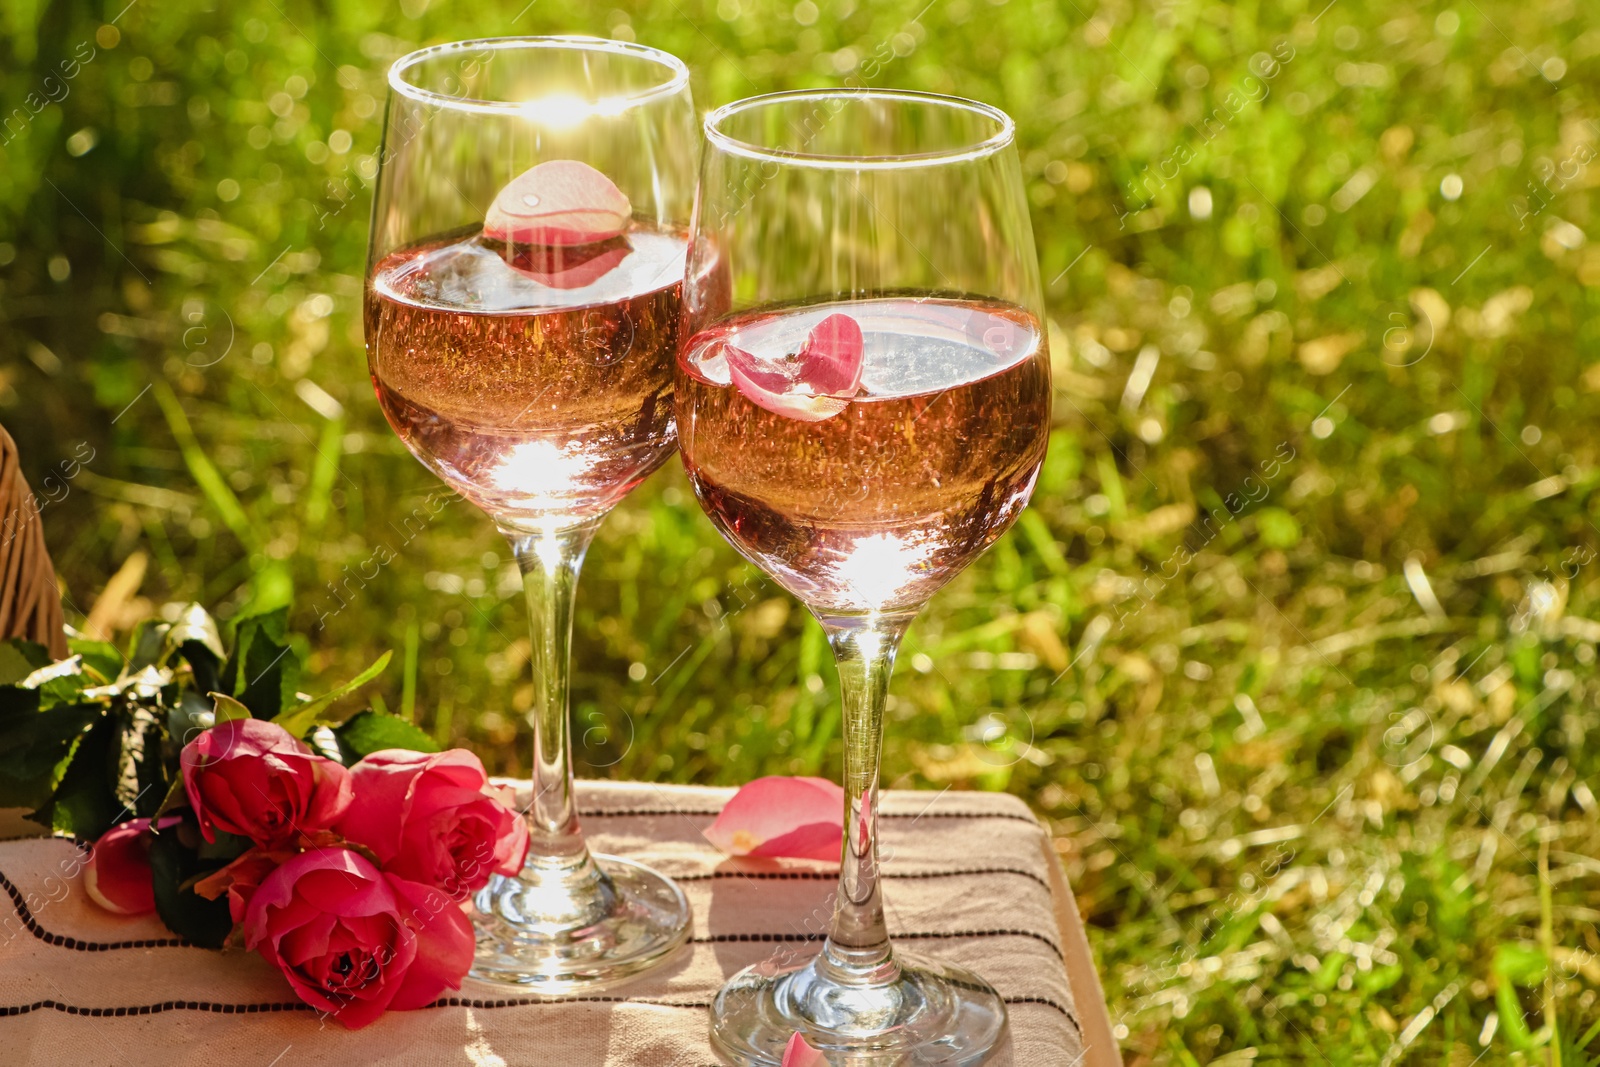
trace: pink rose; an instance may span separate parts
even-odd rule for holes
[[[264,880],[249,901],[242,927],[246,945],[280,969],[299,998],[329,1012],[347,1029],[359,1029],[375,1021],[386,1010],[410,1010],[428,1005],[447,989],[458,989],[474,957],[474,932],[460,906],[435,889],[379,870],[368,860],[350,849],[332,848],[305,852],[288,859]]]
[[[121,823],[110,828],[96,841],[84,870],[84,887],[89,897],[105,910],[124,915],[140,915],[155,911],[151,864],[148,857],[149,843],[147,832],[151,820],[140,818]]]
[[[184,747],[180,759],[187,796],[207,841],[214,841],[216,829],[248,837],[263,848],[281,845],[332,826],[349,806],[351,795],[350,773],[337,762],[319,756],[281,727],[262,719],[235,719],[218,724]]]
[[[370,849],[386,871],[442,889],[458,899],[486,885],[492,873],[514,874],[521,868],[529,845],[529,832],[522,817],[486,791],[487,779],[480,760],[460,748],[437,754],[391,749],[371,753],[351,768],[355,798],[335,829],[345,837]]]

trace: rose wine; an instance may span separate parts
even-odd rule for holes
[[[578,248],[506,248],[473,231],[450,234],[393,253],[377,263],[365,291],[365,323],[370,373],[388,422],[423,463],[487,512],[515,524],[556,524],[604,513],[669,456],[675,444],[671,367],[677,343],[686,242],[683,234],[636,227],[619,236]]]
[[[1037,321],[1023,309],[994,302],[897,297],[750,312],[693,335],[679,353],[676,399],[681,450],[693,484],[706,511],[732,544],[809,606],[823,612],[851,614],[917,607],[984,550],[1016,519],[1031,493],[1048,441],[1051,387],[1047,356]],[[730,356],[776,389],[785,380],[779,369],[796,358],[848,334],[860,361],[859,384],[848,382],[849,396],[811,398],[766,394],[730,369]],[[826,367],[812,374],[840,380],[846,377]],[[852,318],[859,336],[832,315]]]

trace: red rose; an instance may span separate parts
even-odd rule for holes
[[[338,763],[318,755],[278,725],[259,719],[235,719],[218,724],[184,747],[180,761],[187,794],[206,840],[213,841],[217,830],[245,836],[262,847],[274,847],[334,825],[351,801],[350,773]]]
[[[362,855],[345,848],[306,851],[287,860],[263,881],[249,901],[242,927],[247,946],[280,969],[302,1001],[331,1013],[347,1029],[358,1029],[372,1023],[386,1010],[408,1010],[426,1006],[447,989],[458,989],[475,953],[472,926],[459,906],[438,890],[381,871]]]
[[[514,874],[521,868],[529,845],[529,832],[522,817],[486,791],[487,779],[479,758],[461,749],[434,754],[392,749],[372,753],[351,767],[355,798],[335,829],[348,839],[370,848],[385,870],[439,888],[458,899],[486,885],[492,873]]]

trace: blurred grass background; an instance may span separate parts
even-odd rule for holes
[[[20,441],[76,624],[118,629],[191,598],[227,614],[289,600],[328,682],[397,649],[376,698],[506,773],[524,769],[527,646],[514,569],[487,519],[445,495],[384,426],[365,377],[358,301],[387,63],[417,45],[479,34],[585,32],[647,42],[687,59],[702,107],[776,88],[866,83],[956,93],[995,102],[1017,117],[1051,315],[1057,427],[1033,508],[987,557],[936,598],[910,634],[891,699],[885,772],[892,786],[1010,789],[1048,819],[1084,910],[1129,1063],[1593,1063],[1600,1059],[1600,774],[1596,507],[1600,250],[1586,235],[1594,220],[1600,23],[1578,0],[1288,3],[772,0],[445,3],[8,0],[0,20],[0,420]],[[726,784],[764,773],[838,773],[837,703],[821,632],[714,534],[673,463],[607,520],[582,578],[574,690],[579,773]]]

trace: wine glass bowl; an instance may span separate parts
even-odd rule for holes
[[[1017,309],[994,302],[901,295],[832,303],[774,314],[760,310],[699,332],[680,357],[679,400],[683,416],[684,454],[701,503],[721,532],[745,555],[813,610],[843,615],[915,609],[989,546],[1025,506],[1043,453],[1042,414],[1048,411],[1050,379],[1037,327]],[[809,423],[764,409],[732,387],[723,347],[730,342],[758,354],[795,352],[823,318],[847,312],[861,325],[868,360],[859,392],[837,416]]]
[[[573,802],[567,687],[572,607],[582,557],[602,517],[675,449],[671,369],[678,342],[697,138],[686,67],[672,56],[644,46],[590,38],[507,38],[453,43],[413,53],[394,63],[373,215],[364,311],[369,370],[384,414],[409,449],[434,473],[489,514],[508,540],[523,575],[532,626],[533,705],[528,714],[534,742],[529,856],[518,876],[497,876],[475,897],[476,978],[555,996],[604,987],[661,961],[688,937],[687,899],[670,880],[640,864],[588,853]]]
[[[711,1005],[713,1043],[734,1064],[776,1065],[795,1030],[838,1062],[857,1064],[976,1064],[1004,1038],[1007,1011],[999,994],[976,974],[894,950],[885,923],[877,850],[876,817],[883,709],[898,642],[921,606],[1007,529],[1028,501],[1045,453],[1050,417],[1051,382],[1037,266],[1011,120],[993,107],[952,97],[874,90],[818,90],[757,97],[718,109],[704,121],[707,141],[689,246],[683,337],[675,370],[680,451],[700,504],[728,542],[809,607],[825,630],[839,667],[845,758],[845,834],[832,925],[820,954],[802,965],[760,964],[734,975]]]
[[[675,445],[671,398],[671,361],[678,335],[695,142],[686,70],[674,57],[638,45],[577,38],[525,38],[459,42],[410,54],[390,68],[391,99],[372,229],[366,327],[371,376],[387,418],[414,454],[445,481],[503,523],[547,530],[602,515],[671,455]],[[577,160],[605,177],[624,195],[632,217],[614,238],[566,247],[507,246],[484,233],[485,218],[500,192],[522,172],[549,160]]]

